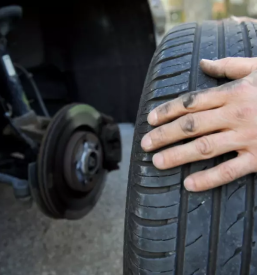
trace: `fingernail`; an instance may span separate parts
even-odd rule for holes
[[[195,187],[196,188],[194,180],[191,178],[189,177],[184,180],[184,184],[185,188],[189,191],[195,191]]]
[[[157,124],[158,120],[157,116],[157,112],[154,110],[150,112],[147,119],[149,124],[153,125]]]
[[[213,60],[203,59],[201,59],[201,62],[205,62],[209,64],[213,63]]]
[[[153,164],[158,168],[163,168],[164,164],[164,159],[162,154],[160,153],[158,153],[154,155],[153,158]]]
[[[214,65],[214,61],[212,60],[203,59],[200,61],[200,65],[203,70],[207,70],[207,71],[212,69]]]
[[[150,137],[148,136],[150,135],[145,135],[142,140],[141,143],[142,148],[149,149],[152,147],[152,141]]]
[[[230,18],[235,21],[238,22],[240,21],[238,17],[234,16],[231,16]]]

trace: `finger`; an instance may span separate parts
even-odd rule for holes
[[[188,93],[169,102],[163,104],[159,106],[150,112],[148,116],[148,122],[150,125],[157,126],[163,124],[183,115],[190,113],[202,111],[220,107],[226,102],[227,94],[221,90],[217,91],[217,88],[212,88],[210,89],[193,92]],[[227,89],[224,87],[224,91]]]
[[[207,74],[214,77],[217,77],[233,79],[239,79],[244,77],[248,75],[252,72],[257,69],[257,58],[245,58],[235,57],[233,58],[230,57],[218,60],[215,61],[202,59],[200,63],[200,65],[203,71]]]
[[[197,192],[198,191],[202,191],[214,188],[228,183],[248,174],[255,172],[255,169],[253,165],[254,161],[252,155],[248,153],[243,153],[237,157],[221,164],[213,168],[193,174],[186,178],[184,182],[185,188],[189,191]]]
[[[245,17],[237,17],[232,15],[230,18],[232,20],[236,22],[240,23],[245,20],[243,18]]]
[[[246,22],[252,22],[257,23],[257,20],[253,18],[247,17],[241,17],[231,16],[230,18],[235,21],[239,23]]]
[[[201,111],[208,110],[220,107],[231,101],[231,97],[235,100],[235,96],[233,92],[242,90],[249,87],[249,84],[256,85],[256,71],[251,74],[247,77],[230,82],[218,87],[187,93],[173,100],[159,106],[150,112],[147,119],[149,124],[155,126],[161,125],[174,119],[189,113],[193,113]]]
[[[216,109],[212,110],[191,114],[187,114],[186,116],[181,117],[174,121],[170,123],[160,126],[146,134],[143,138],[141,142],[142,148],[146,151],[151,151],[162,147],[166,145],[171,144],[184,139],[198,136],[227,128],[227,120],[223,119],[222,109]]]
[[[228,152],[235,151],[242,149],[243,143],[239,141],[235,131],[229,131],[210,135],[199,138],[191,142],[182,145],[167,149],[154,155],[153,158],[153,163],[157,169],[167,169],[188,163],[211,158]]]

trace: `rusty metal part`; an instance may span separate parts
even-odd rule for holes
[[[50,120],[49,118],[37,116],[37,120],[36,123],[32,124],[24,125],[25,126],[20,126],[20,130],[32,139],[40,143],[41,142],[43,137],[50,122]]]
[[[15,126],[23,133],[33,140],[39,143],[41,142],[44,135],[49,124],[51,120],[50,118],[38,116],[36,114],[33,110],[30,110],[29,112],[19,117],[13,118],[12,121]],[[14,133],[12,129],[9,124],[4,130],[4,134],[7,135]]]

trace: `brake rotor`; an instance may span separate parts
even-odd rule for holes
[[[54,218],[79,219],[88,213],[93,207],[100,196],[107,171],[103,167],[103,152],[99,138],[101,127],[101,115],[93,108],[84,104],[73,104],[65,107],[58,112],[52,120],[41,144],[37,165],[38,177],[38,185],[40,196],[48,215]]]

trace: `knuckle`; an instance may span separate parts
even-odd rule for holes
[[[243,109],[241,108],[240,108],[236,110],[234,115],[237,120],[244,120],[246,116],[246,115]]]
[[[190,135],[195,134],[196,130],[196,120],[195,116],[191,114],[188,114],[180,119],[179,118],[180,127],[185,135]]]
[[[257,83],[257,66],[255,63],[252,68],[252,72],[247,78],[251,83],[254,88],[256,89]]]
[[[197,102],[198,94],[195,92],[192,92],[185,94],[181,96],[181,100],[183,105],[185,109],[187,109],[191,108],[195,106]]]
[[[197,180],[195,181],[196,189],[196,191],[202,191],[212,189],[214,187],[214,183],[212,179],[207,175],[206,174],[202,176]]]
[[[244,78],[245,79],[240,79],[232,81],[226,84],[221,85],[218,89],[218,90],[223,91],[229,92],[229,93],[233,98],[237,98],[239,96],[245,96],[245,93],[249,91],[250,85],[249,81],[248,80]]]
[[[255,62],[251,64],[251,70],[250,68],[251,74],[248,76],[252,79],[256,78],[257,70],[257,66],[256,62]]]
[[[162,143],[166,140],[166,135],[165,126],[161,126],[156,129],[157,130],[152,131],[151,136],[152,142],[154,145],[158,145]]]
[[[231,82],[231,87],[233,91],[233,96],[241,96],[245,97],[251,90],[251,85],[248,79],[244,78],[245,79],[241,79]]]
[[[250,81],[246,78],[242,78],[244,79],[241,79],[241,82],[239,79],[239,82],[238,87],[241,89],[238,89],[242,92],[240,93],[244,93],[247,92],[251,90],[251,86],[252,86]]]
[[[231,65],[232,67],[235,59],[236,58],[231,57],[227,57],[222,60],[224,61],[221,61],[221,63],[224,67],[225,72],[225,76],[226,76],[229,69],[231,69]],[[222,68],[220,65],[220,70],[222,70]]]
[[[172,102],[168,102],[164,104],[163,104],[157,108],[157,114],[159,113],[163,115],[166,115],[170,113],[172,108],[171,105],[172,107]]]
[[[223,109],[223,114],[224,114],[226,118],[230,120],[230,123],[236,123],[237,121],[244,120],[251,120],[255,118],[257,114],[257,107],[251,104],[245,104],[243,105],[232,105],[224,110]]]
[[[220,174],[222,178],[225,182],[232,182],[236,177],[236,171],[228,164],[224,164],[220,166]]]
[[[243,120],[248,119],[252,117],[252,115],[257,114],[257,112],[256,108],[255,108],[251,106],[243,106],[239,108],[238,108],[235,113],[235,118],[239,120]]]
[[[195,141],[195,145],[198,153],[203,156],[209,156],[213,154],[213,146],[209,139],[210,138],[204,137],[202,137],[196,140]]]
[[[202,189],[207,190],[212,189],[214,186],[214,184],[212,180],[210,180],[212,179],[206,176],[204,179],[204,180],[201,184],[201,191]],[[199,188],[200,190],[200,185]]]

